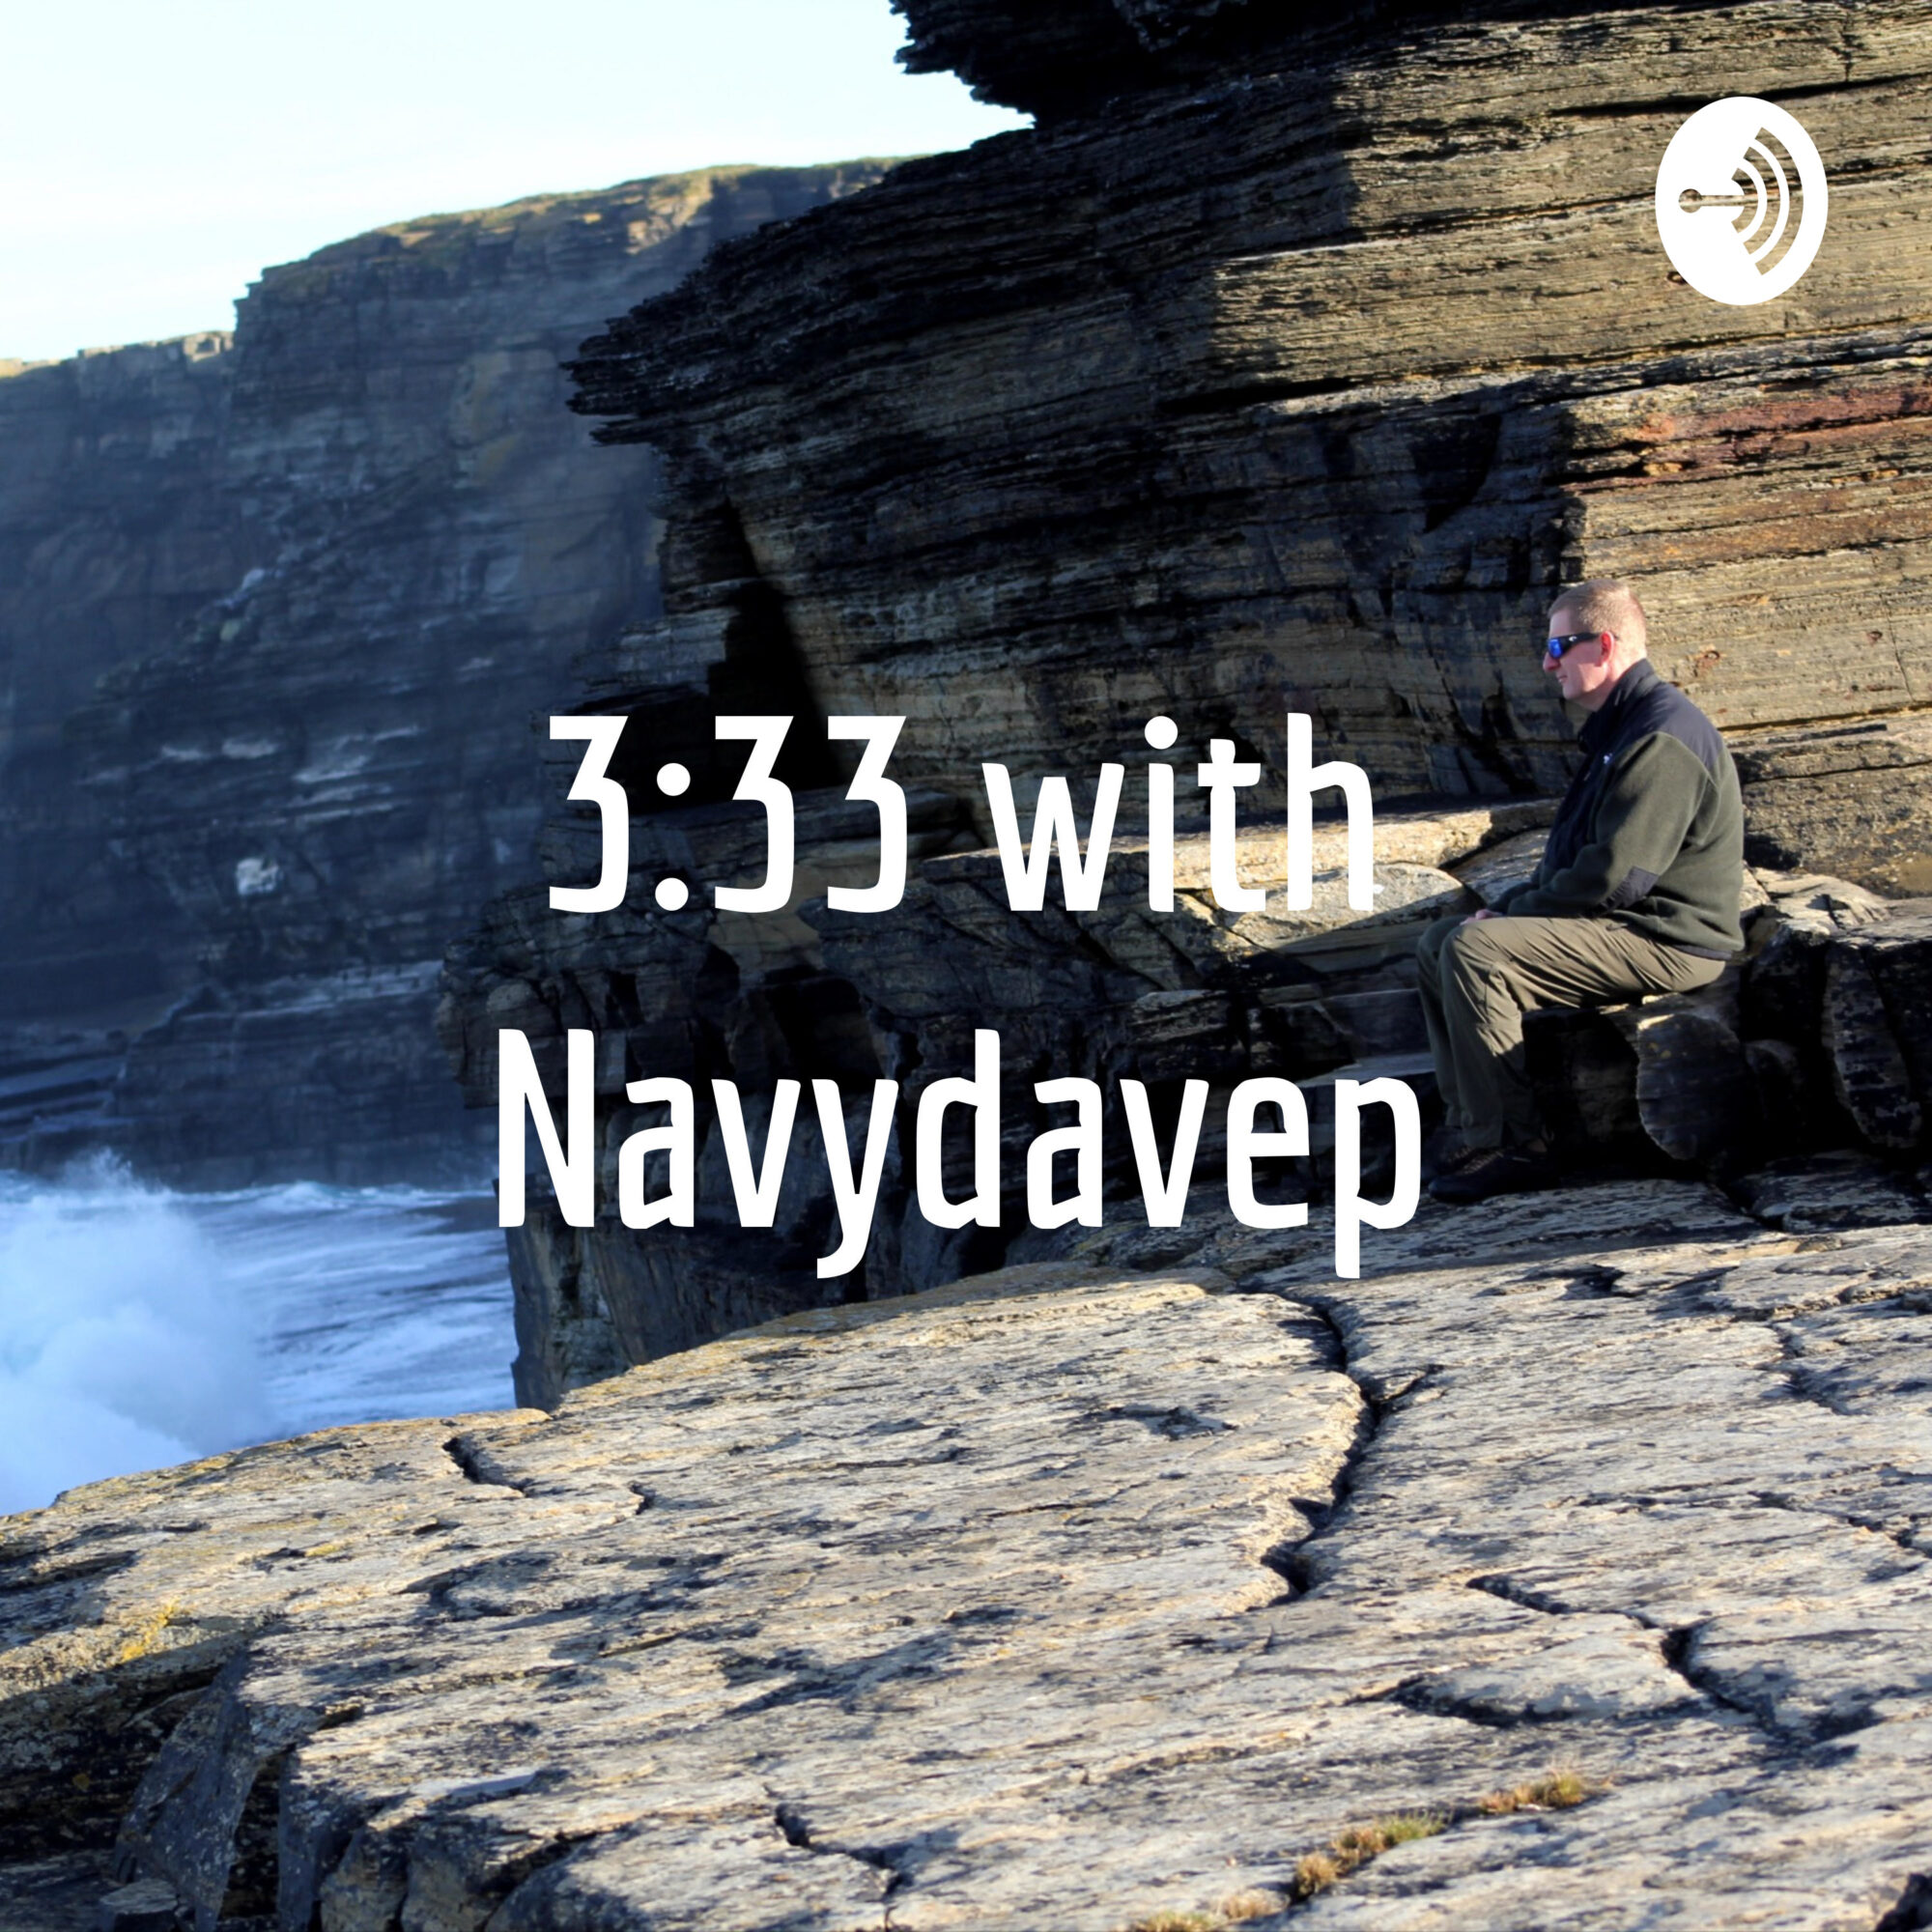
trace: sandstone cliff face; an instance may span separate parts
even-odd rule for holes
[[[369,1426],[85,1489],[0,1528],[0,1918],[14,1932],[195,1930],[932,1932],[1211,1932],[1227,1923],[1402,1932],[1643,1932],[1721,1924],[1816,1932],[1911,1926],[1932,1887],[1927,1569],[1932,1241],[1924,1198],[1839,1173],[1789,1177],[1786,1205],[1849,1208],[1857,1233],[1777,1232],[1696,1183],[1646,1181],[1423,1214],[1380,1245],[1364,1281],[1334,1283],[1321,1247],[1229,1227],[1151,1271],[1021,1269],[901,1303],[803,1314],[575,1394],[560,1411]]]
[[[42,440],[68,451],[65,470],[8,444],[0,539],[19,555],[4,618],[14,656],[41,668],[17,688],[28,737],[62,748],[8,774],[32,860],[22,919],[8,922],[13,1019],[99,1029],[112,961],[142,960],[146,1007],[106,1110],[67,1138],[110,1134],[148,1171],[222,1185],[277,1174],[374,1180],[474,1164],[430,1026],[436,970],[448,937],[532,866],[542,786],[531,721],[555,704],[571,655],[656,613],[655,460],[643,449],[600,458],[565,411],[560,360],[604,317],[674,285],[717,242],[866,184],[880,170],[718,170],[398,225],[267,272],[241,305],[234,344],[199,360],[169,347],[14,376],[0,397],[90,396]],[[152,461],[128,460],[143,418],[104,385],[104,372],[153,363],[185,394],[153,401]]]
[[[1925,598],[1932,272],[1917,190],[1932,132],[1932,17],[1922,6],[1302,11],[1140,0],[907,0],[914,66],[951,65],[1042,125],[899,169],[868,195],[762,234],[584,347],[576,402],[616,449],[646,441],[666,458],[664,618],[588,665],[581,704],[631,716],[624,755],[639,829],[630,909],[601,922],[548,915],[541,887],[513,895],[453,957],[443,1024],[475,1103],[492,1099],[497,1026],[527,1030],[559,1092],[566,1027],[620,1037],[599,1072],[606,1168],[633,1121],[619,1087],[636,1074],[836,1075],[857,1099],[881,1073],[919,1089],[967,1068],[975,1025],[1001,1026],[1022,1144],[1031,1081],[1061,1071],[1164,1080],[1410,1069],[1419,1037],[1403,941],[1478,868],[1534,864],[1520,838],[1571,772],[1572,735],[1537,656],[1545,611],[1560,582],[1619,573],[1642,580],[1657,663],[1724,727],[1742,766],[1759,894],[1778,902],[1754,938],[1833,915],[1816,897],[1932,887]],[[1252,883],[1283,877],[1277,809],[1288,708],[1314,714],[1318,750],[1365,764],[1385,809],[1426,796],[1436,828],[1385,849],[1378,921],[1221,920],[1197,887],[1164,922],[1134,913],[1133,853],[1097,917],[1010,916],[1002,903],[978,766],[997,757],[1029,781],[1143,759],[1142,721],[1171,715],[1183,783],[1215,736],[1260,763]],[[1796,1007],[1757,994],[1658,1035],[1648,1021],[1548,1045],[1575,1122],[1644,1154],[1713,1160],[1741,1114],[1900,1151],[1922,1130],[1848,1115],[1813,977]],[[525,1396],[825,1293],[810,1273],[829,1204],[801,1198],[774,1245],[725,1228],[669,1239],[537,1220],[513,1245],[526,1339]],[[1713,304],[1673,277],[1653,226],[1657,160],[1690,106],[1722,93],[1775,96],[1806,123],[1833,171],[1826,249],[1791,295],[1756,308]],[[797,923],[712,919],[703,887],[755,872],[755,810],[728,807],[708,717],[736,708],[792,712],[808,866]],[[835,917],[810,901],[831,880],[862,880],[868,813],[843,807],[820,720],[844,712],[906,717],[894,772],[925,797],[923,862],[899,916]],[[998,1231],[937,1238],[893,1169],[863,1293],[903,1293],[1030,1249],[1017,1201]],[[595,871],[592,825],[561,811],[544,841],[552,880]],[[1694,1035],[1722,1068],[1704,1131],[1671,1090]],[[1913,1004],[1863,1002],[1897,1068]],[[668,807],[651,775],[672,755],[700,776],[690,799]],[[668,870],[699,887],[677,916],[650,909]]]

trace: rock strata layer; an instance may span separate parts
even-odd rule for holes
[[[823,792],[800,814],[802,871],[790,916],[557,916],[535,887],[498,903],[482,934],[450,955],[440,1020],[476,1107],[496,1103],[498,1028],[522,1031],[561,1116],[569,1032],[588,1030],[597,1041],[597,1216],[589,1228],[568,1226],[551,1195],[536,1135],[526,1130],[526,1222],[509,1236],[517,1302],[519,1399],[549,1407],[570,1387],[791,1309],[914,1292],[1000,1263],[1066,1254],[1071,1236],[1036,1230],[1027,1200],[1029,1145],[1072,1114],[1036,1099],[1036,1081],[1072,1076],[1095,1082],[1102,1101],[1102,1185],[1115,1218],[1145,1211],[1121,1083],[1145,1083],[1166,1151],[1187,1081],[1208,1087],[1192,1179],[1204,1199],[1224,1177],[1228,1101],[1241,1081],[1279,1076],[1301,1086],[1312,1121],[1309,1155],[1269,1169],[1268,1198],[1325,1201],[1332,1191],[1334,1082],[1397,1077],[1435,1106],[1412,951],[1430,920],[1473,910],[1535,867],[1549,802],[1524,801],[1379,817],[1374,912],[1346,905],[1340,827],[1321,831],[1313,906],[1288,911],[1278,833],[1243,838],[1237,870],[1266,904],[1236,914],[1215,905],[1205,836],[1177,840],[1175,911],[1147,910],[1145,846],[1124,843],[1093,912],[1011,911],[996,853],[944,849],[971,838],[945,793],[915,798],[915,869],[900,909],[882,917],[830,911],[825,885],[860,882],[874,860],[853,848],[875,814]],[[1595,1011],[1531,1014],[1526,1061],[1563,1161],[1583,1170],[1737,1176],[1838,1146],[1911,1166],[1932,1151],[1932,923],[1924,901],[1890,901],[1847,880],[1760,868],[1747,878],[1747,954],[1707,991]],[[763,1230],[743,1227],[707,1081],[722,1074],[745,1087],[754,1148],[768,1130],[776,1080],[834,1078],[844,1088],[848,1143],[868,1133],[873,1081],[899,1083],[868,1246],[852,1273],[821,1281],[816,1263],[840,1245],[829,1169],[809,1094],[794,1128],[774,1217]],[[922,1095],[973,1066],[976,1033],[998,1033],[1001,1077],[999,1225],[935,1229],[918,1199],[912,1158]],[[617,1211],[621,1144],[657,1116],[627,1101],[625,1082],[649,1075],[693,1083],[698,1142],[696,1226],[628,1229]],[[756,870],[763,810],[708,806],[654,817],[632,882],[634,905],[669,860],[703,886]],[[972,1146],[962,1133],[944,1150],[949,1198],[975,1192]],[[1371,1187],[1386,1192],[1392,1151],[1384,1113],[1370,1111]],[[555,829],[572,867],[595,869],[594,841]]]
[[[1507,793],[1559,788],[1570,739],[1534,644],[1560,582],[1614,574],[1644,580],[1658,664],[1747,749],[1753,825],[1765,858],[1811,801],[1804,865],[1906,891],[1926,827],[1888,856],[1887,822],[1825,824],[1834,793],[1912,813],[1892,772],[1922,768],[1923,331],[1932,321],[1932,256],[1907,240],[1927,122],[1932,30],[1919,7],[1876,5],[1835,14],[1772,0],[1741,10],[1656,8],[1410,22],[1308,62],[1290,43],[1227,52],[1216,74],[1119,92],[1102,108],[898,169],[876,192],[734,249],[584,350],[577,402],[613,444],[643,440],[666,451],[671,545],[685,547],[661,647],[696,649],[722,598],[755,571],[828,712],[904,712],[908,772],[964,792],[991,752],[1026,772],[1088,771],[1133,743],[1151,712],[1176,716],[1181,760],[1233,734],[1278,773],[1285,701],[1392,792]],[[1656,162],[1690,100],[1719,89],[1785,99],[1832,159],[1831,244],[1790,298],[1742,309],[1711,302],[1671,276],[1654,232]],[[961,6],[968,53],[988,52],[1004,9]],[[1098,3],[1047,10],[1063,32],[1120,16]]]
[[[1511,1932],[1728,1924],[1867,1932],[1932,1872],[1926,1483],[1932,1233],[1922,1219],[1810,1236],[1766,1228],[1701,1184],[1652,1180],[1418,1215],[1346,1284],[1298,1237],[1216,1241],[1149,1272],[1021,1269],[895,1304],[810,1313],[639,1369],[539,1413],[346,1430],[79,1491],[0,1537],[0,1917],[19,1930],[74,1923],[110,1890],[141,1884],[198,1927],[370,1927],[1124,1928],[1241,1922]]]
[[[645,450],[599,454],[565,411],[560,360],[611,313],[672,286],[715,244],[868,183],[879,165],[715,170],[399,224],[267,271],[240,305],[236,332],[22,370],[0,384],[0,663],[13,726],[0,743],[0,844],[9,915],[0,948],[0,1150],[16,1161],[54,1162],[75,1147],[111,1139],[148,1172],[213,1185],[290,1176],[378,1181],[478,1167],[433,1038],[434,976],[448,938],[532,867],[544,793],[532,722],[557,704],[570,658],[657,612],[655,459]]]
[[[94,681],[116,664],[148,652],[263,558],[264,545],[221,501],[222,454],[230,413],[233,336],[212,331],[173,342],[85,354],[61,363],[0,366],[0,897],[11,910],[0,951],[0,1006],[12,1020],[80,1009],[110,1013],[157,990],[151,949],[127,947],[103,882],[108,855],[76,837],[71,822],[79,801],[60,724],[91,696]],[[145,893],[120,912],[169,934],[176,925],[160,894]]]
[[[1009,1049],[1009,1174],[1038,1121],[1030,1083],[1061,1073],[1167,1081],[1415,1070],[1420,1030],[1406,952],[1424,918],[1534,864],[1533,838],[1576,754],[1536,644],[1557,586],[1592,575],[1640,579],[1658,665],[1724,727],[1744,777],[1751,858],[1776,901],[1752,928],[1763,955],[1706,1001],[1535,1030],[1532,1056],[1569,1144],[1719,1172],[1836,1142],[1918,1158],[1924,1076],[1897,1037],[1917,1026],[1908,974],[1851,931],[1861,894],[1906,899],[1932,887],[1924,608],[1929,252],[1912,241],[1932,112],[1932,18],[1918,5],[1288,10],[1187,0],[906,0],[913,67],[951,66],[1039,126],[896,169],[871,192],[756,236],[584,346],[575,400],[609,444],[664,452],[664,617],[586,663],[578,704],[631,719],[620,762],[639,830],[630,909],[600,921],[548,915],[539,887],[513,894],[452,956],[441,1024],[473,1104],[493,1101],[497,1027],[528,1031],[558,1102],[566,1029],[623,1037],[600,1065],[598,1123],[607,1169],[633,1123],[625,1079],[836,1077],[858,1111],[881,1075],[917,1091],[969,1070],[975,1028],[997,1024]],[[1253,881],[1278,880],[1287,709],[1312,716],[1317,752],[1366,766],[1391,824],[1437,827],[1383,861],[1376,918],[1279,916],[1221,917],[1198,891],[1163,918],[1134,911],[1135,836],[1123,831],[1117,899],[1091,916],[1006,910],[980,762],[1012,769],[1023,827],[1039,779],[1063,773],[1084,800],[1103,759],[1129,766],[1122,825],[1144,825],[1145,721],[1173,718],[1181,798],[1217,737],[1263,773],[1246,796]],[[768,1240],[724,1224],[683,1240],[535,1222],[513,1244],[530,1401],[589,1373],[830,1294],[898,1294],[1031,1251],[1022,1215],[944,1236],[908,1212],[908,1178],[893,1167],[864,1280],[817,1284],[830,1201],[796,1191]],[[1790,296],[1748,308],[1711,303],[1671,274],[1654,229],[1657,159],[1691,104],[1718,93],[1777,99],[1813,133],[1832,170],[1831,239]],[[705,887],[757,876],[756,810],[732,806],[710,718],[738,709],[786,713],[810,873],[788,920],[710,919]],[[899,913],[867,919],[813,906],[826,882],[867,882],[870,810],[845,807],[825,717],[902,715],[894,771],[921,797],[915,875]],[[543,843],[554,883],[595,873],[594,822],[560,810]],[[678,915],[650,909],[667,872],[697,889]],[[653,777],[672,757],[696,776],[674,804]],[[1109,1189],[1133,1193],[1117,1135]]]

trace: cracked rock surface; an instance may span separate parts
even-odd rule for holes
[[[109,1889],[160,1883],[198,1928],[1028,1927],[1130,1928],[1176,1915],[1358,1927],[1876,1927],[1931,1869],[1932,1225],[1803,1233],[1766,1228],[1698,1183],[1649,1180],[1422,1214],[1371,1254],[1375,1278],[1339,1283],[1300,1235],[1136,1276],[1101,1258],[1004,1272],[907,1300],[800,1314],[573,1394],[561,1410],[351,1429],[78,1491],[0,1538],[0,1924],[84,1925]],[[1421,1813],[1442,1828],[1312,1889],[1303,1863],[1350,1829]],[[1582,1803],[1482,1805],[1568,1770]]]

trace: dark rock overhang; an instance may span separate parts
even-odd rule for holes
[[[1291,62],[1326,58],[1391,40],[1425,22],[1549,18],[1604,11],[1585,0],[1499,0],[1474,5],[1447,0],[892,0],[907,22],[909,38],[898,58],[911,73],[955,71],[980,99],[1017,108],[1046,122],[1077,118],[1122,95],[1173,85],[1192,85],[1244,71],[1275,71]],[[1654,0],[1627,12],[1705,11],[1713,0]]]

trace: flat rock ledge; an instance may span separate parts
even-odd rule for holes
[[[1312,1234],[1236,1243],[1137,1276],[1102,1258],[1002,1272],[901,1301],[809,1312],[647,1365],[539,1411],[347,1429],[84,1489],[0,1528],[0,1906],[8,1932],[74,1926],[526,1932],[602,1928],[1065,1928],[1193,1932],[1236,1922],[1398,1932],[1726,1925],[1871,1932],[1925,1924],[1932,1881],[1932,1224],[1804,1233],[1766,1226],[1699,1182],[1643,1179],[1419,1216],[1374,1251],[1378,1278],[1338,1283]]]

